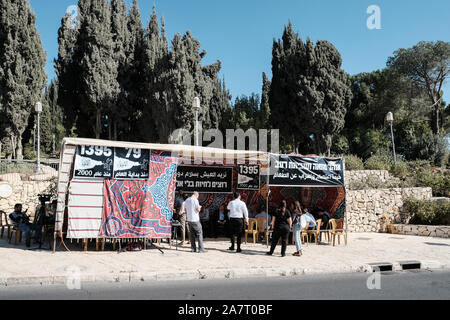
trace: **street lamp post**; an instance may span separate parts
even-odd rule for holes
[[[41,168],[40,167],[40,114],[42,111],[42,106],[41,102],[37,102],[35,106],[35,110],[37,113],[38,122],[37,127],[38,131],[37,136],[37,163],[36,172],[39,173]]]
[[[386,121],[389,123],[390,127],[392,143],[393,152],[394,160],[394,164],[396,164],[396,157],[395,148],[393,132],[392,125],[394,120],[393,118],[393,114],[392,112],[388,112],[386,115]]]
[[[33,135],[33,149],[35,153],[37,152],[36,147],[36,130],[37,126],[35,122],[34,126]]]
[[[201,109],[200,104],[200,99],[197,97],[195,97],[192,104],[192,109],[194,110],[195,114],[195,134],[194,132],[195,138],[195,145],[198,146],[199,144],[198,119],[198,113]]]

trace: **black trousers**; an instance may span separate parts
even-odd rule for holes
[[[230,229],[231,243],[231,247],[234,248],[235,241],[234,239],[235,235],[237,239],[237,249],[240,249],[242,233],[243,233],[243,219],[241,218],[230,218]]]
[[[278,242],[281,237],[281,254],[284,255],[286,251],[287,244],[287,240],[289,235],[290,230],[288,225],[277,227],[276,227],[273,232],[272,237],[272,241],[270,251],[270,253],[273,253]]]

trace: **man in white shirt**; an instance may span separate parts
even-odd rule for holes
[[[229,211],[231,240],[231,246],[228,250],[234,250],[234,238],[236,234],[237,240],[237,248],[236,252],[242,252],[240,247],[241,243],[241,238],[243,230],[244,224],[244,218],[248,226],[248,211],[245,203],[240,199],[240,195],[238,192],[234,192],[234,200],[230,201],[227,207]]]
[[[189,225],[191,245],[191,252],[197,252],[196,245],[196,239],[198,237],[199,253],[206,252],[203,245],[203,237],[202,226],[200,222],[199,213],[201,209],[198,201],[199,193],[195,191],[192,196],[187,199],[184,204],[187,216],[187,221]]]

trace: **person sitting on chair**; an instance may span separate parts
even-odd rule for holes
[[[26,246],[29,247],[32,245],[30,240],[31,236],[31,230],[35,231],[34,242],[40,244],[41,234],[41,225],[37,224],[33,224],[29,222],[30,218],[26,213],[28,209],[22,212],[22,204],[18,203],[14,206],[14,211],[8,216],[14,223],[17,229],[17,230],[21,231],[25,233]]]
[[[308,230],[312,230],[316,228],[317,225],[315,217],[310,213],[308,208],[305,208],[303,215],[305,218],[306,222],[309,222],[309,225]],[[311,241],[314,241],[314,235],[312,235]]]
[[[225,236],[228,233],[226,229],[227,219],[228,218],[225,209],[225,205],[221,204],[217,210],[210,216],[210,224],[211,236],[215,238],[217,238],[219,234],[219,232],[222,232]]]
[[[322,224],[321,228],[325,228],[327,226],[328,222],[329,221],[331,217],[329,213],[322,208],[319,207],[316,212],[317,216],[315,214],[316,218],[316,219],[320,219],[322,220]]]
[[[258,209],[259,213],[254,217],[257,218],[261,218],[259,217],[268,218],[268,223],[270,226],[271,222],[271,215],[267,215],[264,209],[263,208],[259,210]]]
[[[57,200],[53,200],[51,203],[51,209],[48,215],[46,222],[47,225],[54,225],[55,223],[56,214],[57,206]]]

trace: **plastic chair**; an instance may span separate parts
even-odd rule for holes
[[[323,227],[325,228],[320,230],[321,236],[320,234],[320,239],[321,241],[321,237],[323,233],[326,235],[327,242],[329,243],[331,242],[331,238],[330,234],[331,230],[329,229],[331,229],[331,225],[328,221],[325,227]]]
[[[393,220],[391,216],[387,214],[383,214],[385,226],[385,231],[386,233],[390,233],[394,234],[395,233],[395,229],[393,224]]]
[[[253,236],[253,243],[256,243],[256,239],[259,233],[258,228],[258,224],[256,219],[254,218],[250,218],[249,221],[248,229],[245,230],[245,243],[247,243],[247,238],[248,234],[252,234]]]
[[[9,231],[8,242],[8,243],[12,243],[11,242],[13,232],[15,236],[14,245],[16,245],[22,241],[22,231],[18,230],[18,224],[11,222],[8,216],[6,216],[7,218],[7,223],[11,225],[12,227],[12,229],[10,233]]]
[[[331,234],[333,241],[333,247],[335,244],[335,239],[337,236],[338,240],[338,244],[340,244],[340,236],[344,236],[345,244],[346,246],[347,244],[347,235],[345,231],[343,230],[344,218],[336,220],[337,219],[330,219],[329,222],[331,225]]]
[[[315,244],[321,243],[320,242],[320,233],[321,235],[320,229],[322,221],[323,220],[320,219],[316,220],[316,225],[315,229],[307,231],[311,241],[312,234],[313,235],[315,235]]]
[[[301,235],[300,235],[302,243],[305,243],[305,239],[306,239],[306,243],[308,243],[308,234],[309,222],[307,222],[306,226],[301,231]]]
[[[11,231],[11,230],[13,227],[13,225],[9,223],[7,214],[5,211],[1,210],[0,210],[0,218],[1,234],[1,238],[3,238],[5,228],[9,228],[8,229],[7,239],[9,239]]]
[[[266,239],[268,235],[268,232],[265,227],[266,225],[267,218],[263,217],[259,217],[257,218],[256,218],[258,230],[258,236],[260,233],[264,234],[264,238],[262,239]]]

